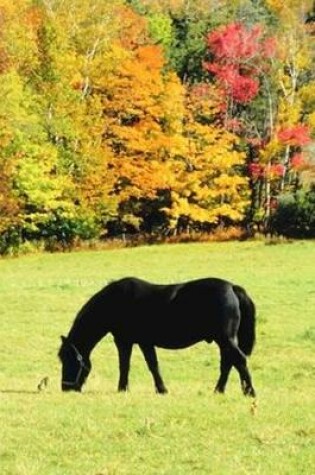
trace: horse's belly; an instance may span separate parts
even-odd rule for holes
[[[179,339],[175,339],[175,338],[171,340],[160,339],[162,340],[158,340],[153,344],[156,346],[160,348],[169,349],[183,349],[191,346],[201,341],[203,339],[201,338],[195,338]]]
[[[204,332],[200,331],[194,331],[191,329],[180,328],[175,326],[171,327],[167,326],[167,327],[157,329],[157,328],[152,329],[148,330],[146,334],[141,337],[142,341],[147,340],[148,344],[150,342],[155,346],[162,348],[169,349],[177,349],[186,348],[206,339],[207,337]]]

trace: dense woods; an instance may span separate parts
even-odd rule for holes
[[[0,71],[1,81],[0,122],[0,254],[40,244],[48,249],[73,245],[83,240],[137,237],[154,240],[183,235],[202,235],[236,227],[250,235],[256,231],[277,233],[293,237],[315,237],[314,144],[315,112],[314,49],[314,3],[306,0],[238,0],[228,1],[194,0],[72,0],[71,5],[65,0],[0,0]]]

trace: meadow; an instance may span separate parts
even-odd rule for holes
[[[301,241],[273,244],[262,241],[182,244],[50,254],[38,254],[0,260],[0,305],[1,325],[0,348],[0,398],[1,404],[0,469],[1,475],[239,475],[252,474],[311,475],[315,470],[315,241]],[[208,276],[216,276],[232,280],[246,288],[257,305],[257,344],[248,362],[258,395],[255,401],[242,395],[237,374],[232,370],[225,395],[214,394],[213,390],[218,376],[219,356],[217,346],[204,343],[179,351],[158,350],[160,367],[170,394],[163,396],[155,394],[152,380],[138,348],[134,350],[131,366],[130,389],[127,394],[117,394],[118,364],[116,349],[110,336],[101,341],[92,354],[93,369],[82,393],[62,393],[60,389],[60,364],[57,356],[61,334],[66,334],[79,308],[95,292],[111,280],[131,274],[156,282],[168,283]],[[49,377],[48,386],[39,392],[36,386],[43,377]]]

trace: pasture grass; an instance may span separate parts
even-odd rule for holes
[[[0,303],[1,325],[0,348],[0,391],[1,409],[0,470],[1,475],[210,475],[267,475],[277,473],[284,475],[310,475],[315,472],[315,319],[315,241],[302,241],[272,245],[261,242],[182,244],[56,254],[40,254],[0,260]],[[257,344],[249,363],[258,397],[254,402],[241,394],[236,372],[232,371],[225,395],[213,395],[213,388],[218,377],[219,355],[216,346],[202,343],[180,351],[158,350],[160,365],[169,393],[165,396],[155,395],[152,381],[139,350],[135,348],[132,360],[129,393],[120,395],[116,391],[118,373],[116,349],[110,336],[101,341],[92,354],[93,369],[82,394],[63,394],[60,390],[60,366],[57,356],[61,334],[66,334],[80,306],[108,281],[131,274],[164,284],[207,276],[217,276],[233,280],[246,288],[255,300],[258,310],[257,327]],[[40,392],[36,385],[46,375],[49,379],[48,387]]]

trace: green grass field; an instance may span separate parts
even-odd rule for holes
[[[315,242],[301,242],[272,245],[256,242],[165,245],[112,250],[36,255],[0,260],[0,312],[1,316],[0,359],[1,438],[0,443],[0,475],[210,475],[276,474],[287,475],[313,475],[315,469]],[[236,372],[232,371],[225,395],[214,395],[213,390],[218,375],[219,357],[217,346],[202,343],[180,351],[158,350],[160,365],[169,393],[165,396],[155,395],[152,379],[137,347],[132,358],[129,394],[116,393],[118,370],[116,349],[110,336],[101,341],[92,354],[93,369],[82,394],[63,394],[60,390],[60,366],[57,356],[61,334],[66,334],[80,306],[111,279],[133,274],[156,282],[167,283],[207,276],[217,276],[232,280],[248,289],[257,306],[257,344],[249,363],[258,396],[255,409],[251,400],[242,396]],[[39,393],[36,385],[47,375],[50,381],[47,388]]]

